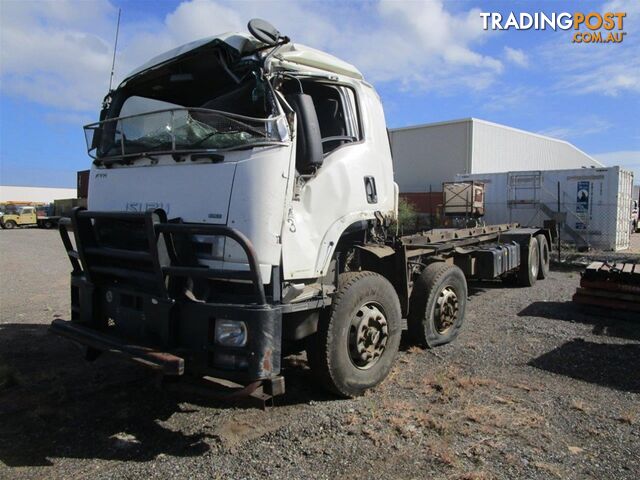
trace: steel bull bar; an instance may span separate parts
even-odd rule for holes
[[[255,251],[249,239],[240,232],[227,226],[184,223],[168,219],[163,209],[141,212],[112,212],[90,211],[78,206],[69,218],[61,219],[59,226],[60,235],[72,265],[71,280],[71,321],[55,319],[49,328],[52,332],[88,347],[88,353],[111,352],[149,367],[165,375],[178,376],[188,372],[198,377],[217,378],[256,388],[264,385],[267,392],[273,395],[284,393],[284,381],[280,375],[281,325],[282,314],[280,305],[268,302]],[[225,236],[240,244],[247,257],[248,270],[228,270],[198,265],[191,243],[193,235]],[[242,293],[217,303],[197,301],[184,295],[187,278],[240,282]],[[239,346],[216,344],[215,327],[217,320],[243,321],[246,328],[246,344]],[[73,232],[73,241],[69,234],[70,227]]]

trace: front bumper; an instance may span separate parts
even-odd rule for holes
[[[60,222],[60,233],[73,267],[71,278],[72,321],[55,320],[51,327],[52,332],[71,339],[95,350],[115,353],[169,375],[181,375],[186,372],[244,383],[273,379],[280,375],[282,313],[280,307],[267,300],[255,253],[249,240],[233,229],[224,226],[169,223],[163,210],[141,213],[117,212],[91,212],[78,207],[70,219]],[[197,265],[187,250],[191,235],[225,235],[237,241],[247,254],[250,271],[221,271]],[[198,301],[185,295],[186,278],[235,280],[243,292],[237,296],[226,294],[224,303]],[[216,344],[215,325],[218,320],[244,321],[247,329],[247,343],[240,348]],[[75,247],[71,241],[68,231],[69,224],[73,228]],[[120,244],[108,243],[115,237]],[[121,238],[129,232],[132,238]]]
[[[182,375],[184,371],[184,358],[164,352],[160,352],[151,348],[123,343],[120,339],[97,332],[93,329],[80,325],[74,322],[57,319],[52,322],[50,330],[54,333],[96,350],[116,354],[158,371],[166,375]]]

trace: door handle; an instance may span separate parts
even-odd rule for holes
[[[365,176],[364,179],[366,197],[369,204],[374,204],[378,202],[377,191],[375,180],[374,176]]]

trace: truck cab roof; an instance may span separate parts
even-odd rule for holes
[[[158,55],[128,74],[119,86],[123,86],[132,79],[142,73],[173,62],[197,51],[214,47],[218,45],[231,49],[241,57],[252,55],[258,49],[263,49],[267,46],[249,34],[228,32],[219,35],[208,37],[185,44]],[[334,56],[316,49],[297,43],[287,43],[279,48],[274,58],[280,68],[287,70],[303,70],[307,67],[350,77],[359,80],[363,79],[361,72],[354,66]]]

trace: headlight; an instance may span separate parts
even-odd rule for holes
[[[223,320],[217,320],[215,326],[215,339],[216,343],[227,346],[241,347],[247,344],[247,330],[246,325],[243,321]]]

